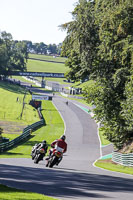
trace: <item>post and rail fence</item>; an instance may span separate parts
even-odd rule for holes
[[[32,131],[36,130],[36,128],[41,127],[39,126],[45,125],[45,121],[42,114],[41,113],[40,109],[38,109],[38,113],[40,118],[41,118],[41,120],[32,124],[27,126],[27,127],[23,129],[23,133],[21,135],[14,139],[10,141],[6,142],[0,144],[0,153],[1,153],[17,145],[21,142],[22,142],[30,136]]]

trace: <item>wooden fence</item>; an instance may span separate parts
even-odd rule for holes
[[[25,128],[24,129],[22,134],[16,138],[10,141],[2,143],[1,145],[0,143],[0,152],[3,152],[17,145],[21,142],[28,138],[30,135],[32,131],[33,131],[40,126],[45,124],[44,121],[44,119],[41,119],[41,120],[32,124]]]

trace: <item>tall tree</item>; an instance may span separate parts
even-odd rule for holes
[[[133,135],[133,125],[127,125],[132,115],[129,109],[132,108],[132,103],[129,102],[133,96],[131,87],[133,83],[132,79],[133,73],[133,7],[132,0],[88,0],[80,0],[72,13],[73,17],[73,21],[61,26],[67,29],[67,36],[62,45],[62,55],[66,55],[68,59],[66,64],[70,67],[70,71],[67,74],[68,77],[77,80],[88,75],[95,80],[93,87],[85,88],[85,94],[88,99],[88,102],[91,101],[96,105],[96,109],[94,110],[96,119],[104,124],[104,129],[107,139],[114,143],[116,147],[120,148],[123,144],[131,139]]]
[[[99,27],[99,34],[100,42],[98,48],[98,57],[97,66],[95,70],[96,77],[100,86],[99,90],[98,95],[93,92],[91,95],[96,106],[95,112],[96,114],[96,118],[101,121],[104,125],[105,134],[108,139],[115,144],[116,147],[121,148],[125,142],[127,142],[132,138],[133,134],[133,127],[128,124],[128,119],[132,115],[127,112],[128,105],[127,107],[126,104],[133,95],[132,90],[128,89],[131,87],[132,64],[133,44],[133,7],[132,0],[111,0],[113,1],[105,0],[96,0],[95,10],[95,14],[96,22]],[[94,88],[96,87],[94,85],[93,91],[98,91]],[[129,104],[130,109],[132,104]],[[90,94],[90,91],[87,90],[88,92]],[[88,100],[89,98],[90,95],[88,95]],[[125,115],[128,115],[128,118]]]
[[[12,36],[10,33],[2,32],[0,34],[0,74],[7,76],[9,72],[15,70],[19,70],[23,71],[26,70],[26,62],[28,57],[27,48],[27,47],[24,42],[19,42],[13,41]]]
[[[66,65],[70,67],[70,71],[68,74],[72,79],[71,75],[74,71],[75,76],[75,80],[82,79],[83,79],[90,75],[91,71],[93,71],[93,66],[95,66],[95,60],[97,52],[98,35],[97,30],[98,30],[96,24],[95,26],[94,9],[94,5],[95,5],[93,1],[81,0],[80,0],[72,13],[73,17],[73,21],[69,23],[62,25],[62,27],[66,28],[68,33],[62,47],[62,55],[66,55],[68,58],[68,62],[67,60]],[[73,54],[78,56],[77,57],[77,61],[79,62],[74,62],[73,58]]]

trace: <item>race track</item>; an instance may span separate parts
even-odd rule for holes
[[[100,144],[97,133],[97,125],[90,115],[77,106],[73,101],[69,101],[68,105],[66,105],[66,99],[55,95],[53,99],[54,104],[60,113],[64,121],[65,125],[65,132],[67,139],[68,146],[68,150],[59,166],[57,166],[51,169],[45,167],[45,161],[41,161],[38,165],[34,164],[32,160],[24,158],[0,159],[0,183],[13,187],[52,196],[58,199],[67,200],[72,200],[77,199],[82,200],[87,199],[91,200],[102,199],[129,200],[133,199],[133,191],[132,187],[133,183],[133,176],[112,172],[105,170],[100,169],[93,166],[94,161],[100,157]]]

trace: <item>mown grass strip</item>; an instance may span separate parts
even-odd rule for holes
[[[61,62],[65,62],[67,58],[61,57],[57,56],[59,57],[55,56],[57,57],[53,56],[47,55],[42,55],[38,54],[40,55],[36,54],[29,54],[29,58],[42,59],[43,60],[54,61]]]
[[[38,72],[44,72],[59,73],[65,73],[68,69],[68,67],[65,67],[65,65],[61,63],[56,63],[44,62],[36,60],[28,60],[27,67],[27,71]]]
[[[113,163],[112,163],[111,159],[108,159],[104,160],[98,160],[95,164],[95,166],[105,169],[112,171],[118,172],[122,173],[129,174],[133,175],[133,168],[132,167],[128,167]]]
[[[56,199],[51,197],[45,196],[44,195],[31,192],[25,191],[26,190],[21,190],[5,186],[0,184],[0,200],[56,200]]]
[[[106,138],[104,134],[104,132],[100,127],[99,129],[99,134],[101,142],[101,144],[104,148],[105,145],[111,144],[110,143]]]

